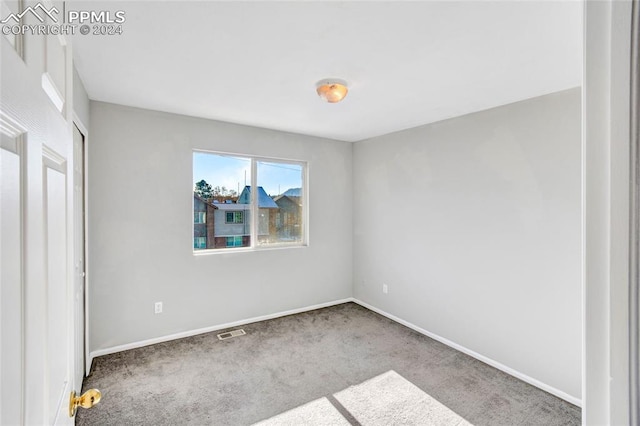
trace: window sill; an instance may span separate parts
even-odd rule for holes
[[[308,244],[274,244],[267,246],[250,247],[238,248],[228,248],[210,249],[194,250],[193,253],[194,256],[199,256],[215,254],[245,253],[252,252],[271,251],[275,250],[296,249],[302,249],[310,247]]]

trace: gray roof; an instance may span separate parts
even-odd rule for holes
[[[258,208],[272,208],[279,209],[278,205],[274,202],[272,198],[267,195],[263,188],[260,185],[258,188]],[[250,199],[251,187],[246,185],[237,201],[238,204],[250,204]]]
[[[290,196],[301,197],[302,195],[302,188],[290,188],[281,195]]]
[[[217,209],[221,210],[222,211],[236,211],[249,210],[250,206],[246,204],[226,203],[214,203],[213,206]]]
[[[292,203],[292,204],[300,206],[301,205],[297,200],[296,202],[297,197],[282,195],[280,195],[273,198],[277,205],[278,204],[280,207],[279,201],[282,200],[284,201],[285,199]]]
[[[201,197],[196,193],[194,191],[194,198],[206,204],[211,204],[207,200]]]

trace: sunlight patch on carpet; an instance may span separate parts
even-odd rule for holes
[[[423,426],[473,426],[472,424],[404,378],[394,371],[391,370],[360,384],[352,386],[333,395],[342,407],[362,426],[418,425]],[[296,426],[300,425],[329,426],[351,425],[332,404],[327,398],[321,398],[255,424],[254,426]]]
[[[392,370],[383,374],[334,394],[334,396],[347,411],[363,426],[392,425],[415,425],[428,426],[432,425],[471,426],[469,422]]]
[[[330,426],[350,426],[350,424],[326,398],[321,398],[268,419],[255,424],[254,426],[294,426],[307,425]]]

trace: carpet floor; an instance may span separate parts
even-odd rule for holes
[[[214,332],[99,357],[94,360],[90,375],[84,380],[83,389],[98,388],[103,394],[101,403],[89,410],[79,410],[75,425],[222,425],[281,424],[424,425],[425,418],[434,418],[433,424],[506,425],[581,425],[581,410],[575,406],[451,348],[353,303],[347,303],[331,307],[242,326],[247,335],[220,341]],[[429,414],[424,407],[434,407],[443,413]],[[397,408],[405,401],[407,409]],[[443,418],[455,419],[443,423]]]

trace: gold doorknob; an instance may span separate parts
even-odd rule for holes
[[[96,389],[90,389],[80,396],[76,396],[75,391],[72,391],[70,397],[69,412],[69,416],[72,417],[75,415],[78,406],[82,407],[86,409],[90,408],[99,403],[101,398],[101,392]]]

